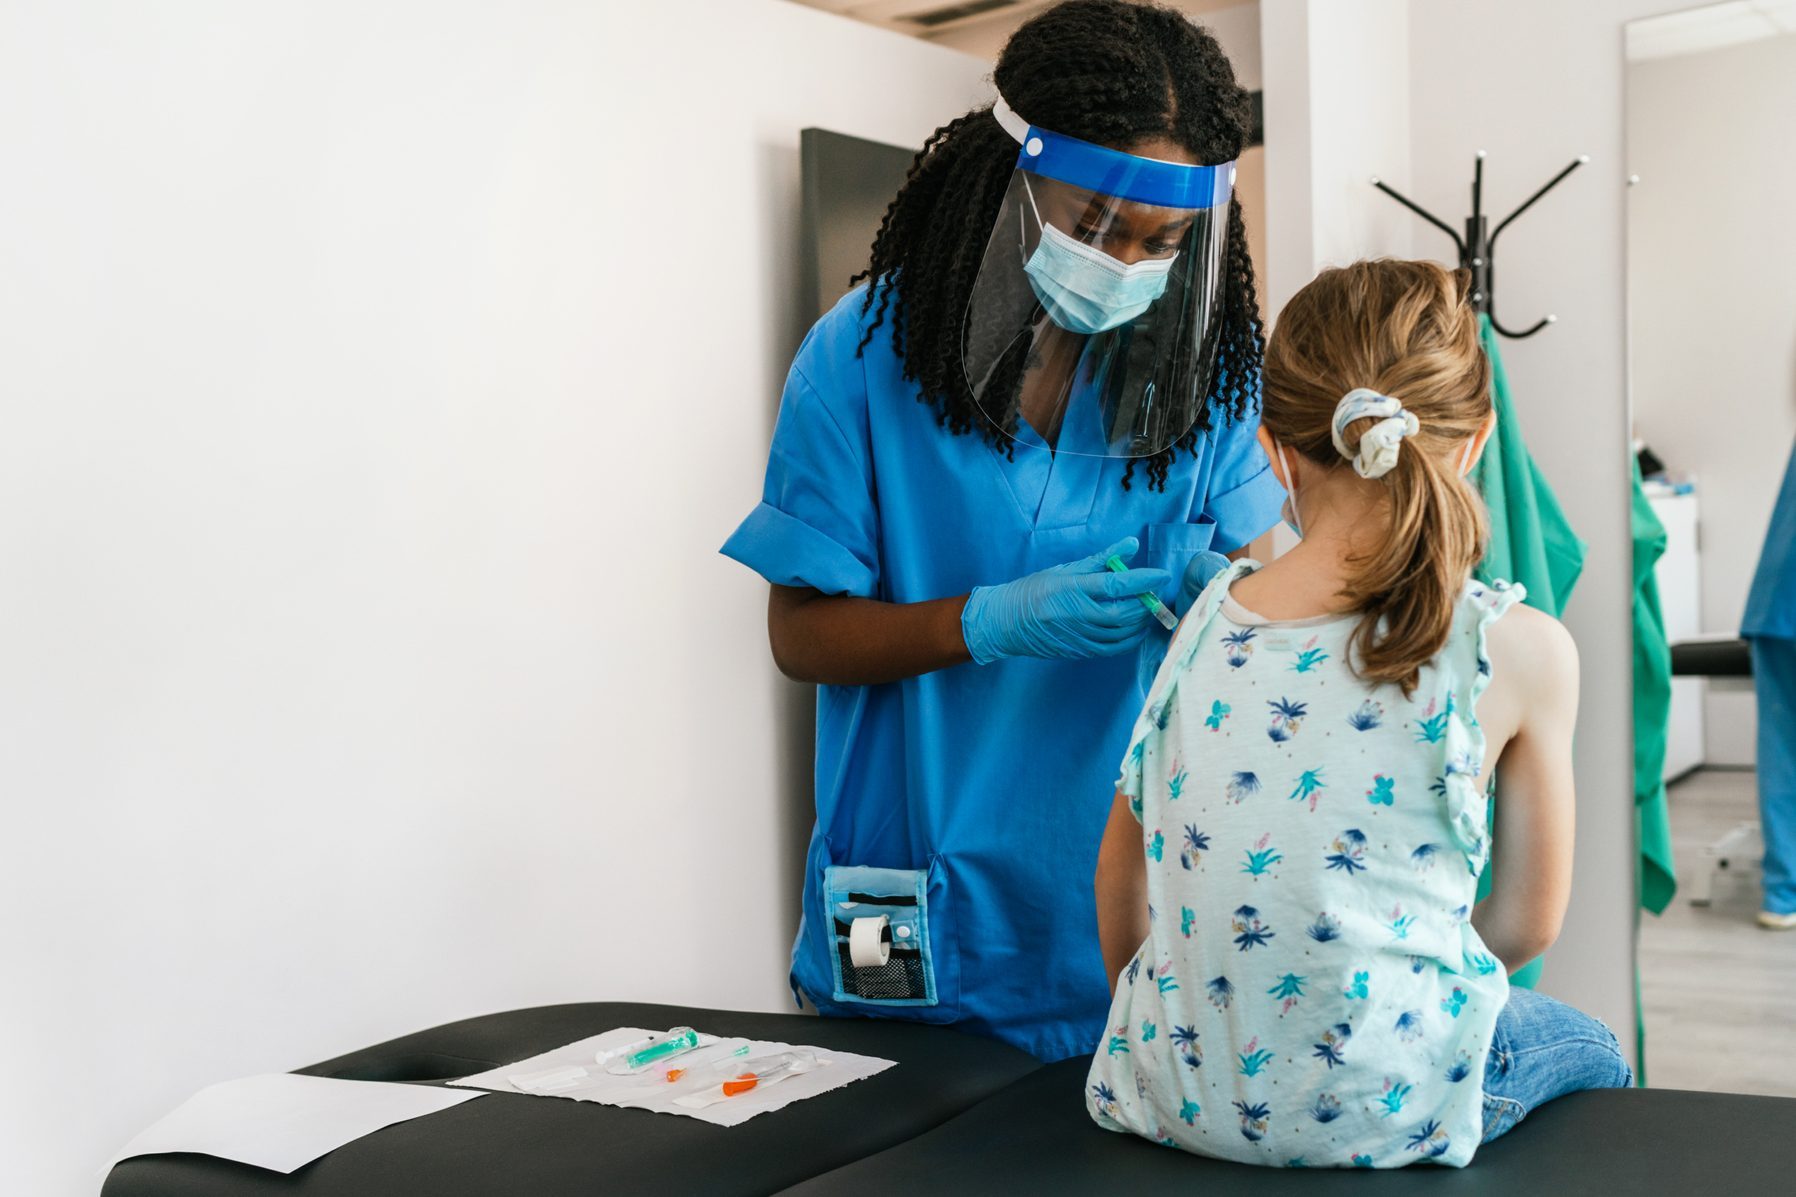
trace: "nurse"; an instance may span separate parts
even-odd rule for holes
[[[1796,450],[1792,451],[1745,608],[1742,634],[1750,643],[1758,710],[1757,763],[1762,831],[1765,847],[1763,866],[1764,899],[1758,922],[1773,931],[1796,929]]]
[[[1252,273],[1231,181],[1250,121],[1248,98],[1214,38],[1173,11],[1111,0],[1075,0],[1040,14],[1014,34],[995,70],[997,101],[939,128],[919,154],[874,243],[868,280],[814,326],[790,368],[760,502],[722,550],[770,581],[769,629],[774,660],[789,677],[818,683],[815,801],[792,983],[823,1014],[952,1023],[1008,1041],[1047,1061],[1092,1051],[1106,1018],[1108,989],[1097,944],[1092,877],[1117,768],[1141,700],[1137,658],[1154,665],[1166,639],[1138,596],[1151,588],[1182,612],[1204,575],[1203,550],[1236,550],[1275,524],[1284,497],[1255,441],[1260,353]],[[1111,552],[1129,561],[1125,573],[1105,569]]]

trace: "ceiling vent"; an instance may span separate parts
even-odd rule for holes
[[[962,0],[942,7],[904,15],[901,19],[907,23],[926,30],[933,30],[1005,9],[1017,7],[1021,0]]]

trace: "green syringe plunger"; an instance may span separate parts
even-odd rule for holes
[[[1142,603],[1168,631],[1176,630],[1178,622],[1176,617],[1153,592],[1143,592],[1137,596]],[[1117,573],[1126,573],[1128,568],[1119,556],[1112,554],[1106,561],[1107,568]]]

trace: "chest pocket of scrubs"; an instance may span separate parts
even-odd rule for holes
[[[1134,566],[1164,569],[1173,575],[1171,585],[1162,597],[1170,602],[1178,595],[1184,569],[1192,556],[1210,548],[1216,532],[1215,520],[1207,516],[1200,516],[1194,521],[1147,525],[1143,549],[1130,564]],[[1182,616],[1184,611],[1174,612]]]
[[[1148,556],[1157,558],[1152,564],[1162,568],[1162,561],[1176,559],[1181,566],[1184,558],[1210,548],[1215,535],[1216,525],[1212,518],[1200,515],[1195,521],[1148,525],[1143,549]]]
[[[939,929],[932,926],[932,912],[929,904],[930,870],[906,870],[858,866],[827,866],[823,886],[833,936],[832,969],[835,1000],[893,1006],[936,1006],[939,1000],[934,954],[939,944]],[[877,919],[883,916],[890,922],[890,952],[885,964],[856,967],[851,957],[850,936],[856,919]]]

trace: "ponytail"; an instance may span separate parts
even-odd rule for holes
[[[1391,497],[1391,521],[1388,534],[1371,554],[1351,560],[1346,595],[1365,615],[1353,638],[1355,669],[1365,681],[1397,683],[1407,694],[1414,690],[1420,669],[1443,650],[1451,630],[1456,603],[1468,577],[1482,557],[1488,536],[1488,520],[1483,502],[1453,466],[1428,453],[1405,450],[1384,480]]]
[[[1353,667],[1365,681],[1394,683],[1411,694],[1423,667],[1441,653],[1450,634],[1459,595],[1486,548],[1489,521],[1482,501],[1462,476],[1459,454],[1490,418],[1491,366],[1480,345],[1476,315],[1466,300],[1470,277],[1427,262],[1378,260],[1326,271],[1297,294],[1281,313],[1267,347],[1263,423],[1273,436],[1322,468],[1339,468],[1348,457],[1362,478],[1385,491],[1390,524],[1374,549],[1350,559],[1345,596],[1363,616],[1353,639]]]

